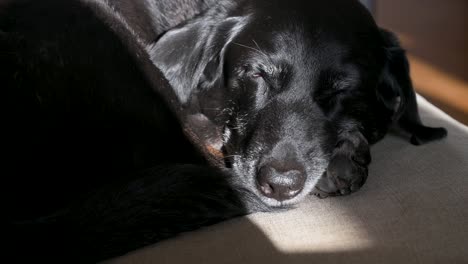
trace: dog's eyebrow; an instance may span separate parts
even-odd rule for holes
[[[262,50],[258,44],[254,39],[252,39],[252,43],[253,41],[254,43],[258,49],[259,50],[264,54],[266,55],[266,53],[262,51]]]
[[[359,71],[355,68],[351,66],[348,66],[338,70],[334,69],[325,70],[321,74],[320,79],[321,85],[324,85],[326,87],[331,87],[336,90],[346,89],[355,86],[359,83],[360,79]]]
[[[259,49],[242,44],[235,42],[231,42],[235,45],[249,49],[253,50],[258,53],[268,58],[268,55]],[[254,40],[253,41],[256,43]],[[258,47],[258,44],[257,45]]]
[[[357,67],[353,65],[347,65],[344,71],[341,79],[339,79],[339,84],[341,89],[349,87],[353,87],[359,84],[360,80],[360,73]]]
[[[340,77],[342,78],[337,78],[333,83],[334,88],[337,89],[345,89],[351,87],[353,87],[358,83],[359,79],[352,75],[347,75],[345,76]]]

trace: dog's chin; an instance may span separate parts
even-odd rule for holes
[[[315,173],[313,177],[308,178],[305,185],[299,193],[295,196],[293,198],[281,201],[265,196],[261,192],[257,187],[256,180],[255,182],[255,177],[249,177],[247,182],[244,183],[249,191],[255,194],[258,198],[261,201],[267,206],[273,209],[284,209],[293,208],[297,206],[301,202],[307,198],[313,191],[320,178],[324,171]]]
[[[302,199],[297,199],[296,197],[288,200],[280,201],[270,198],[263,196],[260,194],[258,194],[259,199],[266,205],[270,208],[279,209],[284,209],[293,208],[297,206]]]
[[[253,191],[261,201],[269,207],[272,208],[285,208],[283,209],[291,208],[295,207],[309,196],[312,192],[319,179],[319,177],[315,178],[315,176],[313,179],[309,179],[310,183],[306,184],[302,190],[295,196],[293,198],[281,201],[279,201],[275,199],[264,196],[257,188],[250,188],[254,190]]]

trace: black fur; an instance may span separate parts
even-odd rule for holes
[[[53,262],[91,262],[119,255],[180,233],[236,216],[258,211],[279,210],[293,206],[311,192],[323,196],[348,194],[359,189],[367,178],[367,167],[371,160],[369,146],[383,138],[393,123],[409,133],[413,144],[421,144],[446,136],[445,129],[424,127],[420,120],[404,51],[391,33],[378,28],[366,10],[356,1],[206,0],[105,1],[101,0],[15,0],[0,3],[0,79],[3,89],[3,178],[6,191],[4,199],[12,251],[31,250],[32,254],[16,256]]]

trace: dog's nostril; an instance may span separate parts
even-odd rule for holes
[[[268,183],[263,183],[258,185],[260,186],[262,193],[263,193],[268,196],[268,195],[272,195],[273,193],[273,187]]]
[[[299,194],[303,187],[305,182],[305,177],[304,173],[298,170],[291,170],[283,172],[278,171],[272,167],[265,166],[261,168],[257,177],[257,182],[258,188],[264,196],[275,199],[279,201],[287,200],[292,198]]]

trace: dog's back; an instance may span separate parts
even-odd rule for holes
[[[3,130],[5,134],[2,140],[4,178],[8,178],[8,215],[13,219],[36,213],[42,214],[49,209],[57,209],[72,198],[105,182],[162,162],[191,160],[191,147],[185,139],[175,118],[162,99],[154,92],[139,68],[134,58],[113,31],[88,8],[76,1],[46,0],[42,1],[16,1],[3,8],[0,18],[0,39],[1,51],[0,70],[3,94]]]

